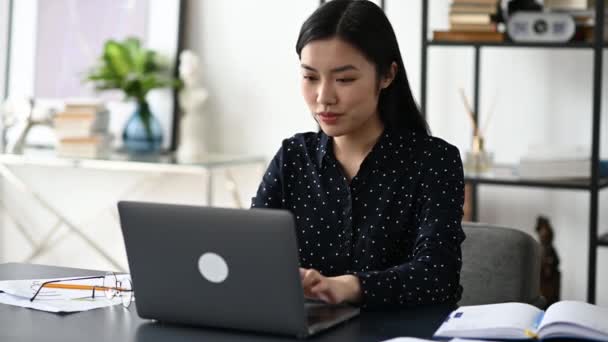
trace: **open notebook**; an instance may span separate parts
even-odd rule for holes
[[[464,306],[452,312],[434,334],[435,338],[449,338],[453,337],[491,339],[536,339],[559,338],[577,338],[604,341],[608,341],[608,308],[577,301],[560,301],[550,306],[545,312],[531,305],[523,303],[506,303],[470,306]]]

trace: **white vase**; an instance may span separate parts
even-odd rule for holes
[[[179,162],[188,163],[193,163],[202,161],[207,153],[207,146],[205,142],[205,120],[204,105],[208,96],[207,91],[202,88],[195,88],[191,89],[184,89],[180,95],[180,101],[184,112],[180,120],[180,127],[179,143],[177,153],[177,158]]]

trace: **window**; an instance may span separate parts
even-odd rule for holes
[[[129,36],[135,36],[141,39],[144,45],[157,51],[175,63],[178,51],[180,0],[115,0],[93,1],[65,0],[21,0],[12,1],[12,11],[0,11],[0,26],[6,22],[1,15],[12,16],[9,81],[7,91],[10,98],[19,99],[34,97],[38,103],[55,102],[68,98],[85,97],[99,97],[112,102],[109,107],[112,112],[111,130],[119,136],[124,122],[132,111],[132,107],[122,103],[122,93],[96,94],[93,89],[81,82],[86,72],[96,61],[102,51],[104,42],[109,39],[121,40]],[[171,147],[174,117],[173,93],[170,89],[151,91],[149,100],[153,111],[160,121],[164,129],[164,148]],[[3,47],[0,38],[0,51],[7,51]],[[0,0],[0,4],[7,2],[11,0]]]

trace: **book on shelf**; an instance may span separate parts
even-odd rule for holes
[[[592,161],[588,157],[587,159],[574,159],[568,160],[564,159],[552,160],[521,159],[517,167],[517,173],[520,178],[533,179],[570,179],[581,178],[583,179],[591,177],[591,169]],[[599,167],[599,177],[608,177],[608,160],[600,160]]]
[[[493,5],[497,5],[497,3],[501,0],[453,0],[452,3],[453,5],[460,4],[469,4],[476,5],[480,4]]]
[[[53,124],[56,135],[59,139],[71,137],[87,137],[92,135],[105,133],[108,131],[110,118],[108,110],[95,113],[91,113],[78,111],[71,112],[67,111],[61,112],[55,115],[53,120]]]
[[[75,98],[71,99],[66,99],[64,102],[64,110],[70,112],[74,111],[78,112],[85,111],[93,112],[93,113],[102,111],[106,110],[104,102],[98,99]]]
[[[108,134],[104,134],[102,135],[98,135],[80,138],[68,138],[60,139],[56,147],[56,154],[61,157],[86,158],[100,158],[105,157],[109,154],[112,136]]]
[[[569,144],[539,143],[528,145],[525,154],[522,155],[522,159],[545,161],[562,160],[583,160],[591,158],[591,151],[590,147],[585,145]]]
[[[517,173],[520,178],[535,179],[560,179],[591,178],[591,150],[587,146],[569,145],[559,145],[537,144],[528,147],[526,154],[521,157],[516,169]],[[608,176],[608,160],[600,160],[599,171],[600,177]]]
[[[504,34],[499,32],[486,32],[482,31],[478,32],[468,31],[445,31],[437,30],[433,32],[433,40],[438,41],[461,42],[504,42]]]
[[[494,22],[489,24],[451,24],[450,27],[450,31],[469,32],[497,32],[497,26]]]
[[[58,140],[69,138],[86,138],[96,135],[105,134],[109,131],[110,114],[105,105],[102,101],[94,99],[69,99],[64,102],[64,109],[54,115],[53,120],[54,129]]]
[[[496,14],[497,12],[497,6],[493,4],[452,4],[450,7],[450,14],[465,13],[475,13]]]
[[[492,19],[490,14],[482,13],[453,13],[449,15],[449,23],[452,24],[492,24]]]
[[[551,338],[574,339],[584,339],[600,341],[608,341],[608,308],[577,301],[561,301],[551,305],[545,312],[529,304],[515,302],[469,306],[463,306],[453,311],[445,320],[435,333],[433,338],[461,338],[484,339],[547,339]]]

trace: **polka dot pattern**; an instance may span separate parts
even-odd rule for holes
[[[461,265],[460,245],[464,239],[461,223],[464,192],[462,162],[457,148],[438,138],[408,131],[394,132],[387,129],[364,160],[354,178],[349,183],[332,151],[332,138],[322,133],[302,133],[285,140],[267,169],[256,195],[252,200],[252,208],[277,208],[290,210],[295,216],[301,267],[318,269],[325,276],[352,274],[358,276],[362,290],[362,307],[367,308],[383,308],[459,301],[462,291],[459,281]]]

